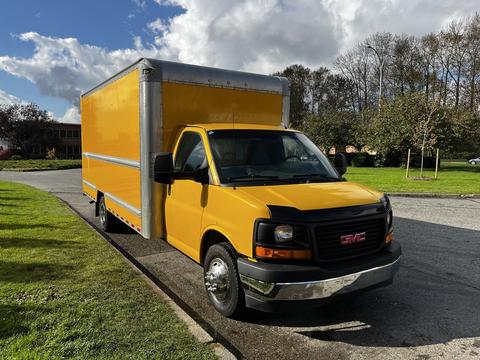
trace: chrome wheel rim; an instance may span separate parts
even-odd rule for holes
[[[103,224],[105,224],[106,219],[106,215],[105,206],[102,202],[100,205],[99,213],[100,217],[100,222]]]
[[[206,272],[204,277],[205,281],[205,286],[207,290],[217,302],[222,302],[228,297],[230,288],[229,276],[229,272],[227,264],[223,260],[219,258],[214,258],[209,265],[208,271]]]

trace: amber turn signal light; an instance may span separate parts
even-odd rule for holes
[[[311,250],[298,250],[278,249],[262,247],[263,246],[256,246],[256,256],[260,258],[279,259],[311,259],[312,255]]]
[[[392,242],[393,238],[393,232],[389,232],[386,237],[385,240],[385,244],[388,244]]]

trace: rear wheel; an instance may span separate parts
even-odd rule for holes
[[[100,222],[101,227],[104,231],[108,232],[112,231],[117,223],[117,220],[114,215],[110,213],[107,209],[104,196],[102,195],[99,200],[98,211]]]
[[[235,253],[231,246],[227,243],[220,243],[212,246],[207,251],[204,262],[204,280],[208,298],[218,312],[227,317],[236,317],[242,314],[245,310],[245,295],[241,286],[236,265],[236,258]]]

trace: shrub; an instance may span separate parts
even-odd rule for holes
[[[47,149],[46,158],[48,160],[55,160],[57,159],[56,150],[57,149],[53,148],[51,149]]]
[[[435,168],[436,164],[436,158],[433,156],[424,156],[424,162],[423,167],[426,168]],[[416,168],[420,168],[421,166],[421,155],[413,155],[410,161],[410,167]],[[440,166],[440,158],[439,160],[439,168]]]
[[[23,156],[16,154],[17,155],[12,155],[10,158],[10,160],[22,160],[24,159]]]
[[[372,167],[374,166],[374,162],[375,156],[369,154],[365,152],[359,152],[354,155],[351,162],[352,166],[357,167]]]
[[[377,153],[377,154],[374,161],[375,165],[375,166],[384,167],[399,167],[402,163],[402,155],[400,152],[396,151],[390,151],[388,152],[383,152]]]

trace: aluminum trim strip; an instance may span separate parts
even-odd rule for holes
[[[132,160],[121,158],[104,155],[86,152],[81,155],[86,157],[113,163],[130,167],[136,168],[140,168],[140,162]]]
[[[159,81],[185,83],[227,88],[239,89],[280,94],[284,96],[288,96],[289,92],[285,85],[286,79],[281,77],[229,70],[188,64],[174,62],[148,58],[141,58],[135,62],[81,95],[81,97],[86,97],[110,84],[120,78],[139,68],[141,78],[144,76],[143,69],[150,68],[153,72],[153,76],[147,75],[148,81]],[[160,74],[154,74],[158,71]]]
[[[138,68],[139,64],[145,59],[142,58],[131,64],[110,77],[94,87],[81,94],[81,98],[86,97],[105,87],[114,82],[120,78],[127,75],[128,74]]]
[[[141,210],[138,209],[124,201],[113,195],[109,193],[105,193],[105,196],[111,200],[122,206],[128,210],[136,215],[140,216],[141,214]]]
[[[97,190],[96,186],[89,182],[85,180],[83,180],[83,183],[90,187],[91,188],[95,190]]]

